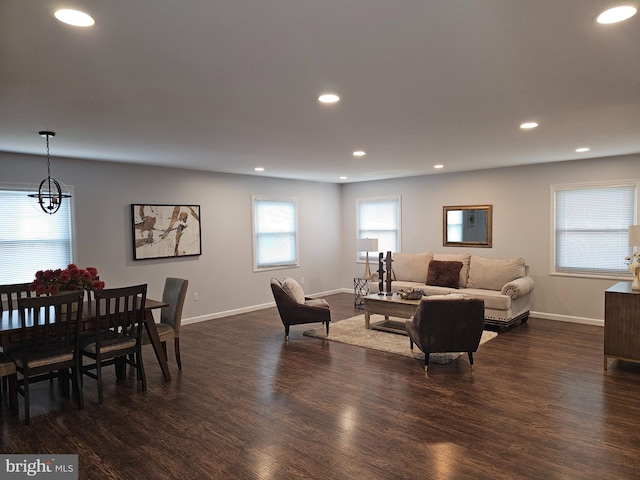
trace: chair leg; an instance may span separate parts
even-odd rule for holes
[[[472,352],[468,352],[469,361],[471,366],[472,371],[474,367],[473,354]]]
[[[428,371],[429,357],[430,356],[429,352],[425,352],[425,360],[424,367],[426,373]]]
[[[84,408],[84,402],[82,386],[82,375],[81,366],[77,363],[72,372],[72,381],[74,392],[74,394],[76,397],[79,410]]]
[[[101,358],[97,356],[96,361],[96,376],[98,392],[98,404],[101,405],[103,404],[103,391],[101,362]]]
[[[409,338],[410,342],[410,350],[413,351],[414,345],[414,343],[411,337]]]
[[[285,325],[285,341],[288,341],[289,339],[289,327],[290,329],[289,325]]]
[[[177,365],[180,371],[182,369],[179,342],[179,337],[175,337],[174,340],[174,348]]]
[[[147,388],[146,383],[146,375],[144,369],[143,363],[141,346],[140,345],[136,354],[137,366],[139,377],[142,383],[142,391],[145,392]]]
[[[10,408],[14,416],[18,416],[19,414],[18,398],[17,379],[17,375],[18,374],[14,373],[2,379],[8,382],[8,388],[9,396]]]
[[[329,334],[329,322],[327,322],[329,321],[325,322],[326,326],[326,333],[328,337]]]
[[[30,418],[29,395],[29,387],[28,376],[25,371],[25,373],[23,377],[24,382],[23,383],[24,401],[25,405],[25,425],[29,425],[30,423]]]

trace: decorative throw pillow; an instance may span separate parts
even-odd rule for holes
[[[445,261],[458,261],[462,262],[463,266],[460,272],[459,288],[463,288],[467,287],[471,254],[466,253],[464,254],[436,254],[432,255],[434,260]]]
[[[292,278],[288,277],[284,279],[282,284],[283,290],[297,301],[298,303],[303,304],[305,303],[305,297],[304,292],[302,288],[297,281]]]
[[[463,266],[462,262],[456,261],[446,261],[432,260],[429,264],[428,273],[426,283],[428,285],[454,288],[458,289],[460,280],[460,272]]]

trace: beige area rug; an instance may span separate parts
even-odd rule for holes
[[[302,334],[310,337],[323,338],[339,342],[424,360],[424,355],[415,345],[413,353],[410,348],[408,336],[381,331],[365,329],[364,314],[330,323],[330,332],[327,337],[324,326],[318,329],[306,331]],[[449,363],[460,357],[463,353],[432,353],[428,362],[442,364]],[[480,345],[497,336],[496,332],[484,330],[482,336]],[[385,319],[382,315],[371,315],[371,324]],[[405,322],[406,319],[391,319]]]

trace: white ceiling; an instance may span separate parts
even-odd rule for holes
[[[640,153],[640,14],[618,25],[601,26],[592,20],[599,12],[620,2],[592,0],[73,0],[1,0],[0,5],[0,151],[43,155],[46,143],[36,132],[49,129],[58,133],[51,141],[51,155],[254,175],[254,166],[266,168],[260,175],[338,183]],[[82,9],[96,18],[96,26],[86,29],[67,26],[54,19],[51,11],[60,6]],[[316,97],[326,91],[337,92],[343,99],[336,105],[322,105]],[[523,132],[518,125],[531,119],[541,123],[538,129]],[[362,160],[350,155],[357,148],[369,152]],[[574,149],[588,145],[592,151],[578,155]],[[445,169],[433,171],[436,163],[445,164]],[[626,2],[638,6],[640,0]]]

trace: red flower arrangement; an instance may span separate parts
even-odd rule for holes
[[[54,295],[62,291],[87,290],[100,290],[105,287],[105,283],[97,278],[99,273],[95,267],[88,267],[85,269],[80,269],[74,264],[69,264],[66,269],[46,270],[36,272],[35,279],[30,286],[30,290],[36,292],[37,295],[49,294]]]

